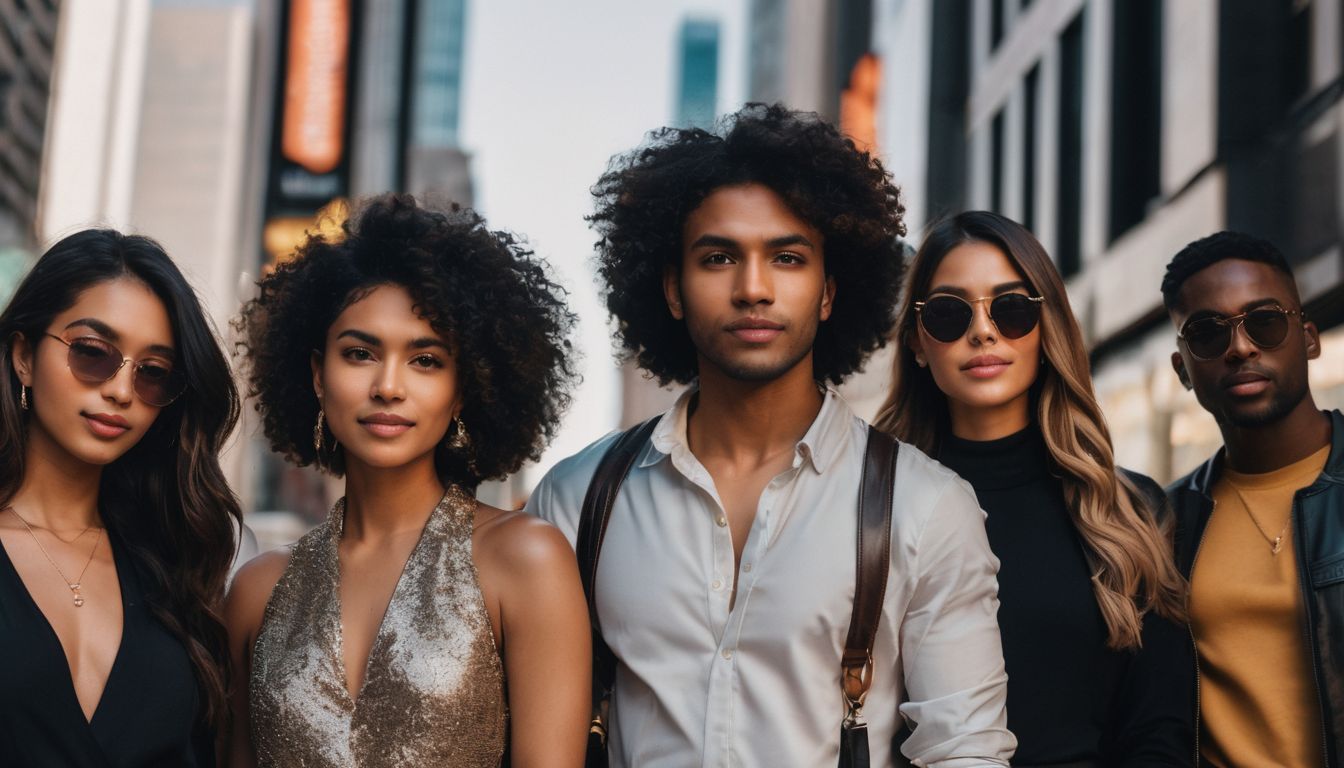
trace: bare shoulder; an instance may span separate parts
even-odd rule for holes
[[[242,627],[252,629],[259,627],[267,604],[276,585],[284,573],[290,558],[290,547],[283,547],[256,556],[243,565],[235,575],[226,598],[225,609],[226,622],[232,627]]]
[[[478,565],[525,578],[564,571],[575,567],[573,551],[564,535],[552,524],[526,512],[502,510],[478,503],[476,519],[475,543]]]

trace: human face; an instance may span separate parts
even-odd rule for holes
[[[1235,329],[1225,353],[1208,361],[1192,355],[1185,340],[1177,339],[1177,352],[1172,353],[1172,364],[1185,386],[1193,389],[1200,404],[1221,424],[1247,428],[1261,427],[1282,420],[1308,396],[1307,361],[1320,355],[1319,338],[1315,324],[1296,315],[1288,316],[1289,332],[1281,344],[1266,350],[1252,342],[1241,325]],[[1171,315],[1178,331],[1191,321],[1214,316],[1231,317],[1259,307],[1275,306],[1292,311],[1302,310],[1292,279],[1265,263],[1239,259],[1227,259],[1215,263],[1189,277],[1182,286]]]
[[[748,184],[716,189],[685,219],[681,270],[668,269],[664,279],[665,297],[672,315],[684,320],[697,352],[702,378],[709,368],[733,380],[757,382],[771,381],[803,366],[811,377],[811,352],[819,324],[829,318],[836,285],[824,272],[822,233],[795,215],[775,192],[762,185]]]
[[[411,295],[401,286],[383,284],[348,306],[329,327],[323,353],[313,357],[314,386],[332,434],[343,448],[347,470],[360,465],[377,468],[395,468],[426,460],[432,462],[435,448],[442,441],[461,406],[452,347],[415,309]]]
[[[972,301],[971,322],[962,336],[952,341],[941,341],[929,334],[920,321],[910,339],[918,364],[928,367],[937,386],[947,396],[954,432],[967,438],[985,434],[984,422],[995,421],[994,432],[1008,434],[1028,425],[1029,390],[1037,377],[1041,360],[1040,323],[1018,338],[1006,338],[990,317],[990,301]],[[1032,295],[1023,277],[1000,248],[984,242],[966,242],[949,251],[935,269],[928,292],[918,300],[926,301],[942,294],[970,300],[1010,293]]]
[[[45,332],[68,342],[83,337],[92,337],[112,345],[133,362],[125,364],[107,381],[88,383],[77,378],[69,368],[69,346],[46,335],[33,339],[14,339],[12,360],[21,383],[29,387],[29,436],[35,445],[52,445],[82,463],[101,466],[116,460],[137,444],[151,426],[162,408],[148,404],[134,393],[135,368],[142,363],[172,369],[175,356],[172,326],[164,304],[146,284],[136,278],[124,277],[98,283],[79,294],[73,305],[55,317]]]

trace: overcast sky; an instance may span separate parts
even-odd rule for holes
[[[637,146],[647,131],[670,123],[674,118],[680,23],[689,16],[714,18],[720,21],[719,112],[734,110],[745,94],[745,0],[469,0],[461,137],[464,148],[472,154],[477,206],[492,226],[525,234],[537,252],[551,262],[570,295],[571,307],[581,316],[574,340],[584,354],[583,382],[561,433],[539,466],[528,470],[529,486],[551,465],[616,427],[621,400],[607,316],[599,301],[591,260],[594,237],[583,218],[593,210],[589,190],[612,155]]]

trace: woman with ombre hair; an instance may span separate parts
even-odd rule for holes
[[[935,224],[914,259],[906,299],[896,326],[900,341],[890,393],[876,420],[877,426],[937,458],[971,483],[985,512],[989,542],[1000,562],[999,619],[1008,674],[1008,726],[1020,742],[1013,765],[1191,765],[1194,758],[1194,664],[1190,638],[1183,629],[1185,585],[1171,559],[1169,526],[1162,489],[1148,477],[1117,468],[1103,415],[1093,393],[1086,349],[1060,276],[1042,245],[1023,227],[995,213],[972,210]]]

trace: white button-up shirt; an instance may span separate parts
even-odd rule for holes
[[[619,660],[608,745],[614,767],[836,766],[845,701],[840,688],[840,662],[854,603],[858,492],[868,426],[830,389],[818,415],[797,446],[791,468],[774,478],[762,492],[737,573],[737,598],[733,602],[734,548],[724,509],[711,476],[687,447],[688,392],[665,414],[626,478],[613,508],[599,561],[595,591],[603,637]],[[969,484],[916,449],[901,445],[895,482],[889,579],[874,651],[875,677],[864,707],[873,767],[893,765],[892,739],[903,725],[913,730],[900,750],[917,766],[1005,766],[1016,745],[1005,719],[1006,677],[997,622],[997,562],[988,545],[981,512]],[[574,544],[584,495],[600,459],[617,437],[614,433],[558,464],[540,483],[526,508],[557,525]]]

